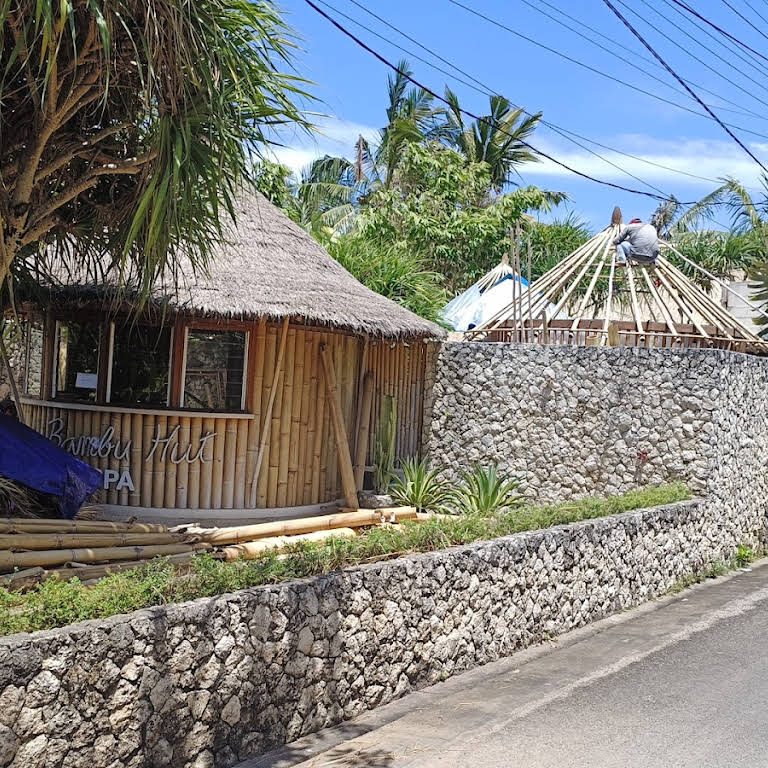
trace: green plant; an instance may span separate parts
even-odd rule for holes
[[[744,567],[750,564],[755,558],[755,554],[753,549],[746,545],[742,544],[738,545],[734,559],[737,566],[740,567]]]
[[[395,449],[397,414],[397,399],[391,396],[383,396],[381,406],[381,417],[375,441],[373,461],[374,471],[374,485],[377,493],[385,493],[395,476],[394,466],[395,462]]]
[[[426,459],[419,460],[412,458],[402,462],[403,478],[396,478],[391,487],[390,491],[395,501],[408,506],[414,506],[420,511],[428,510],[433,511],[445,511],[451,499],[453,491],[451,484],[440,478],[440,469],[430,468]]]
[[[518,506],[522,503],[523,498],[518,492],[519,482],[500,473],[497,465],[492,465],[487,468],[478,465],[470,472],[462,475],[462,483],[454,493],[454,506],[461,513],[483,517],[493,517],[502,511]]]
[[[178,571],[167,560],[157,559],[140,568],[105,578],[88,588],[76,578],[64,583],[50,579],[25,593],[0,588],[0,635],[51,628],[78,621],[123,613],[149,606],[213,596],[250,587],[327,573],[357,564],[369,563],[417,552],[428,552],[531,530],[689,499],[691,493],[682,483],[649,488],[616,497],[583,499],[565,504],[516,507],[487,518],[476,515],[435,516],[425,522],[371,528],[351,539],[332,537],[322,542],[294,544],[281,554],[268,552],[253,560],[221,561],[209,554],[197,556],[191,564]],[[721,562],[684,578],[686,585],[721,572],[725,567]]]

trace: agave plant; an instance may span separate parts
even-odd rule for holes
[[[519,482],[500,473],[497,465],[493,464],[489,467],[476,466],[471,472],[465,473],[462,477],[462,483],[454,494],[454,505],[459,512],[480,517],[492,517],[506,509],[520,505],[524,497],[518,493]]]
[[[391,495],[395,501],[407,506],[415,507],[420,511],[445,511],[451,499],[453,491],[452,485],[440,477],[441,469],[431,468],[426,459],[419,460],[412,458],[402,461],[403,478],[396,478],[390,490]]]

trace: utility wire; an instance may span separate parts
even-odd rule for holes
[[[476,16],[520,38],[606,79],[610,80],[634,91],[645,95],[676,108],[707,119],[711,119],[710,115],[658,95],[582,62],[521,33],[489,16],[466,5],[458,0],[448,0],[451,4],[455,5]],[[768,139],[768,135],[730,123],[724,123],[725,125],[764,139]]]
[[[768,24],[768,20],[747,0],[742,1],[764,22],[762,23]]]
[[[768,169],[757,157],[701,99],[690,87],[666,62],[621,13],[612,3],[611,0],[603,0],[604,4],[608,7],[627,28],[669,72],[712,117],[723,129],[744,151],[747,155],[755,161],[766,174],[768,174]]]
[[[683,46],[683,51],[701,65],[745,94],[759,102],[764,106],[768,106],[768,102],[725,75]],[[675,40],[661,29],[643,16],[622,0],[616,0],[619,4],[634,15],[675,46],[680,47],[680,43]],[[727,65],[732,66],[726,59],[685,31],[680,30],[697,44],[721,61]],[[742,75],[755,85],[768,93],[768,88],[761,82],[734,67]],[[660,13],[646,0],[639,1],[656,13]],[[688,81],[691,86],[696,86],[694,82]]]
[[[764,33],[745,16],[727,0],[722,0],[723,3],[729,8],[750,27],[768,41],[768,36]]]
[[[343,12],[325,0],[316,0],[322,5],[383,41],[411,57],[454,80],[463,84],[477,92],[491,97],[499,94],[483,83],[442,57],[423,46],[418,41],[400,32],[416,45],[447,64],[454,70],[460,72],[473,82],[464,79],[407,49]],[[593,143],[591,139],[587,138],[542,119],[540,114],[535,114],[509,101],[509,104],[530,117],[538,117],[541,123],[570,142],[631,178],[663,195],[667,194],[663,190],[634,174],[577,140]],[[396,29],[379,16],[355,0],[349,1],[371,15],[388,27]],[[611,150],[620,154],[619,150]]]
[[[719,26],[703,16],[686,3],[679,0],[670,0],[676,5],[714,29],[720,34],[724,36],[743,48],[749,51],[768,63],[768,58],[758,51],[729,33]]]
[[[503,95],[441,55],[398,28],[356,0],[349,1],[382,24],[411,42],[419,48],[445,64],[468,79],[471,83],[439,67],[433,63],[404,48],[343,13],[324,0],[316,1],[363,28],[417,60],[487,96]],[[668,166],[618,149],[581,135],[563,127],[541,118],[541,123],[561,135],[567,134],[614,153],[663,170],[698,180],[719,184],[719,180],[695,174]],[[629,173],[598,153],[591,153],[625,173]],[[531,112],[511,102],[512,106],[529,116],[534,116]],[[650,187],[659,191],[657,187]],[[643,181],[647,186],[651,185]]]
[[[697,19],[687,14],[669,0],[661,0],[664,4],[691,25],[695,27],[729,53],[759,72],[762,77],[768,75],[768,65],[761,62],[752,54],[744,50],[729,39],[714,33]],[[677,26],[676,22],[670,19],[657,10],[656,12],[668,23],[673,26]],[[728,65],[740,72],[732,63]],[[699,42],[695,37],[691,37],[694,41]]]
[[[639,66],[631,60],[617,53],[610,48],[570,25],[557,18],[528,0],[521,0],[524,4],[568,30],[574,34],[655,80],[670,88],[676,92],[686,96],[685,92]],[[719,100],[738,108],[732,109],[718,105],[721,110],[765,120],[766,117],[720,95],[699,84],[689,81],[691,84]],[[764,102],[747,90],[725,77],[695,56],[696,60],[751,97],[768,107],[768,102]],[[635,54],[639,59],[651,63],[655,68],[664,69],[656,61],[640,54]],[[599,35],[602,33],[574,19],[581,26]],[[555,8],[547,2],[543,0],[543,4]],[[765,87],[760,83],[756,83],[761,87]],[[560,12],[567,16],[564,12]]]
[[[459,108],[460,112],[473,120],[493,126],[500,132],[514,138],[533,152],[574,174],[593,182],[626,192],[665,202],[669,200],[669,195],[662,196],[642,190],[638,190],[605,180],[600,179],[578,170],[540,150],[528,142],[521,140],[499,127],[493,119],[477,115],[463,108]],[[311,0],[304,0],[310,7],[356,44],[390,69],[406,79],[414,85],[444,104],[451,106],[448,100],[423,84],[401,69],[371,47],[337,21]]]

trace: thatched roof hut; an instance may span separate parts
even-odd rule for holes
[[[216,249],[206,274],[195,274],[191,264],[182,258],[178,273],[165,275],[154,288],[154,302],[165,303],[172,310],[199,316],[239,319],[300,317],[309,322],[385,338],[441,338],[446,334],[441,328],[365,287],[331,257],[317,241],[259,193],[242,196],[235,212],[237,224],[230,227],[224,239]],[[87,302],[104,296],[106,286],[114,287],[113,274],[102,274],[96,279],[77,274],[75,270],[60,271],[54,293]]]
[[[50,287],[50,301],[27,304],[22,403],[28,423],[105,472],[104,499],[111,509],[210,510],[241,517],[246,510],[303,507],[331,503],[341,496],[352,506],[372,461],[378,430],[395,414],[395,459],[416,455],[420,449],[423,396],[429,341],[444,337],[444,330],[362,286],[316,242],[259,194],[242,199],[236,223],[218,249],[206,275],[197,275],[182,265],[176,278],[166,275],[156,285],[147,312],[133,313],[131,290],[117,291],[113,274],[73,277],[73,270],[62,271]]]

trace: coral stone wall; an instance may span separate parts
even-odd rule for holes
[[[494,463],[520,478],[524,488],[535,497],[554,500],[595,493],[614,494],[647,484],[682,479],[718,504],[762,513],[768,486],[768,359],[719,351],[517,345],[474,342],[444,344],[434,366],[424,442],[428,456],[455,476],[475,463]]]
[[[199,768],[225,766],[357,714],[422,687],[666,592],[680,577],[732,552],[736,543],[761,541],[764,531],[745,517],[737,530],[723,524],[713,505],[692,501],[357,568],[309,580],[270,586],[31,635],[0,639],[0,766],[16,768]]]

